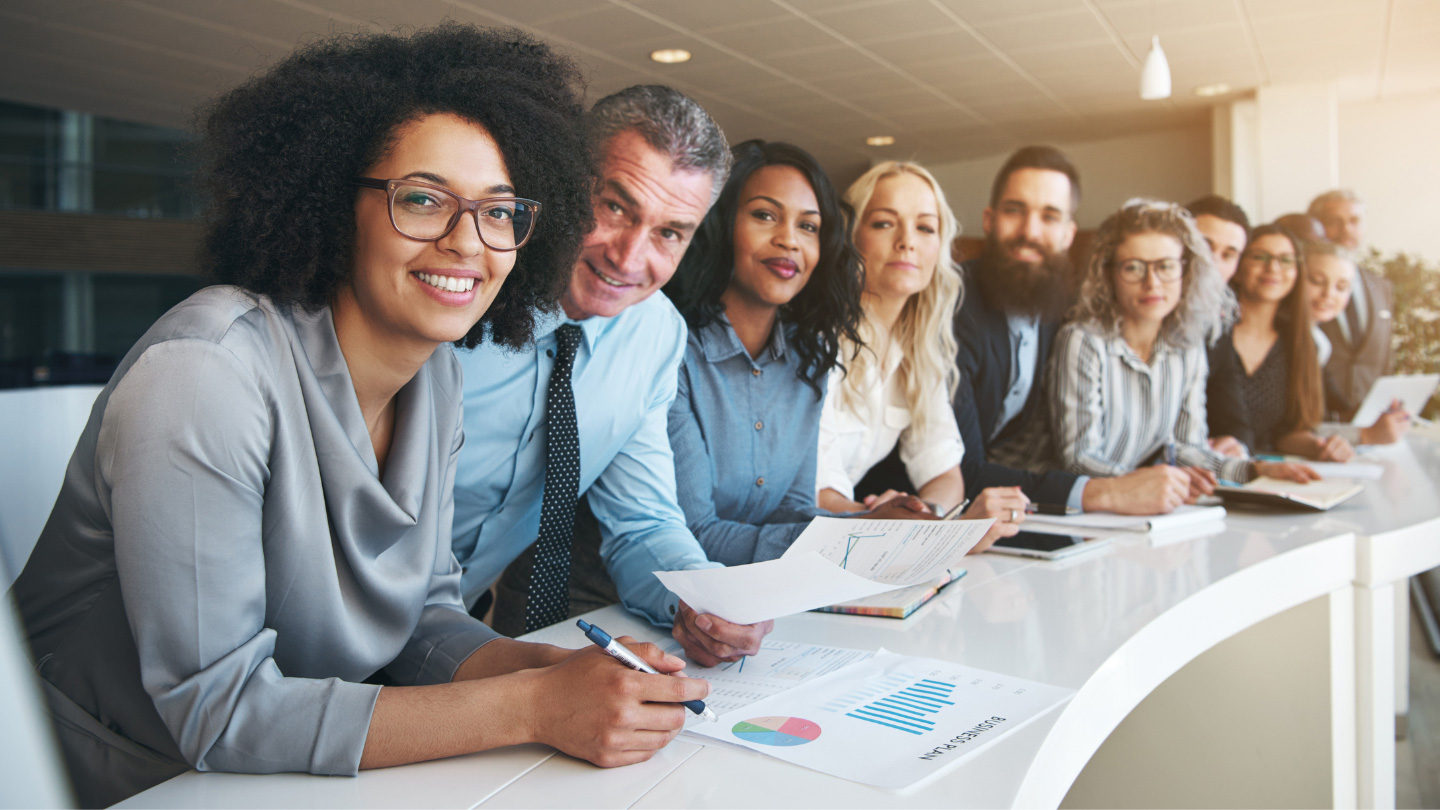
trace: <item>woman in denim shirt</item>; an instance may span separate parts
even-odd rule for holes
[[[840,336],[857,344],[863,269],[849,236],[848,218],[838,194],[812,156],[791,144],[753,140],[734,146],[735,164],[726,186],[704,221],[667,291],[691,329],[669,422],[679,498],[689,526],[711,559],[731,566],[780,557],[815,515],[827,514],[815,506],[814,487],[819,420],[828,372],[838,364]],[[881,517],[914,516],[903,504],[896,504]]]

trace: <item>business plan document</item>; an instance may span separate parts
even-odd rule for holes
[[[718,723],[691,725],[686,731],[750,749],[802,766],[850,780],[898,791],[916,787],[1070,699],[1073,690],[934,659],[898,655],[882,649],[869,659],[852,664],[806,684],[721,715]]]
[[[936,579],[961,566],[965,554],[980,542],[994,520],[960,521],[917,521],[852,519],[816,517],[780,559],[740,566],[654,573],[664,585],[697,611],[717,615],[733,623],[750,624],[871,595]]]
[[[712,667],[687,666],[683,673],[689,677],[703,678],[711,684],[711,692],[705,699],[707,707],[720,714],[747,707],[760,700],[774,696],[848,666],[868,659],[875,654],[871,651],[771,640],[763,641],[759,653]],[[699,724],[710,724],[703,717],[692,715],[687,720],[687,729]],[[665,652],[684,658],[683,650],[677,641],[669,646]]]

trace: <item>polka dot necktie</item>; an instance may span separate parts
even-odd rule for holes
[[[581,335],[580,326],[565,323],[557,331],[556,355],[547,390],[548,441],[540,524],[526,608],[525,633],[565,620],[568,616],[572,536],[578,490],[580,459],[575,403],[571,380],[573,363]]]

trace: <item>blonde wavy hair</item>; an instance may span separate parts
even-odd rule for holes
[[[1078,299],[1069,316],[1071,321],[1092,323],[1105,334],[1113,336],[1119,333],[1121,316],[1117,299],[1112,265],[1116,250],[1127,237],[1138,233],[1155,232],[1173,237],[1181,244],[1183,265],[1181,298],[1177,307],[1162,321],[1161,336],[1173,346],[1183,349],[1202,344],[1213,344],[1238,315],[1238,304],[1232,292],[1215,268],[1207,245],[1187,210],[1173,203],[1137,198],[1126,202],[1122,208],[1103,222],[1093,238],[1090,257]]]
[[[912,415],[912,425],[922,433],[941,415],[932,413],[931,399],[924,394],[942,384],[952,398],[958,384],[957,345],[953,330],[953,318],[963,294],[962,275],[951,251],[961,229],[938,181],[923,167],[912,162],[886,161],[871,168],[848,188],[843,198],[856,212],[850,230],[853,239],[863,225],[865,211],[880,179],[909,173],[925,181],[934,193],[940,219],[940,254],[930,283],[906,302],[891,336],[903,356],[896,372]],[[863,343],[858,345],[842,340],[841,349],[847,370],[841,387],[842,404],[854,413],[864,410],[862,384],[870,368],[883,362],[869,347],[875,334],[868,318],[861,321],[859,332]]]

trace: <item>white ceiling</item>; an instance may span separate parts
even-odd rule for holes
[[[588,71],[592,99],[632,83],[667,83],[693,95],[711,111],[733,142],[750,137],[790,140],[811,150],[833,171],[846,176],[878,157],[912,157],[935,163],[1003,152],[1030,141],[1076,142],[1134,131],[1203,124],[1211,101],[1194,96],[1194,87],[1224,81],[1241,94],[1270,84],[1333,81],[1345,99],[1440,90],[1440,0],[509,0],[0,0],[0,97],[159,124],[183,125],[198,103],[271,63],[297,44],[332,32],[430,25],[447,17],[481,25],[520,25],[573,54]],[[1153,33],[1159,35],[1171,65],[1176,95],[1163,103],[1138,100],[1139,71]],[[692,50],[695,59],[681,65],[657,65],[647,55],[661,46]],[[866,135],[895,135],[894,147],[866,147]]]

